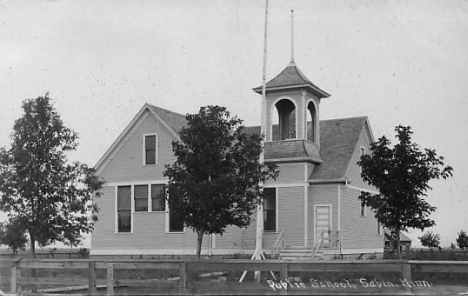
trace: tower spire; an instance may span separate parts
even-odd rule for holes
[[[291,56],[290,65],[294,65],[295,64],[294,57],[294,28],[293,15],[294,11],[295,10],[291,9]]]

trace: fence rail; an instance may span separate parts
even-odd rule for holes
[[[468,262],[440,261],[412,261],[390,260],[355,261],[309,261],[305,262],[278,260],[265,260],[261,261],[249,260],[134,260],[42,260],[26,259],[13,261],[0,259],[0,264],[11,263],[10,293],[21,293],[22,284],[59,284],[73,286],[77,289],[87,289],[88,294],[95,295],[98,286],[107,289],[107,295],[113,295],[116,288],[122,286],[129,287],[147,285],[170,288],[172,292],[178,293],[182,295],[198,293],[204,289],[208,289],[213,293],[244,293],[259,288],[259,284],[251,283],[218,282],[213,283],[200,280],[200,272],[239,271],[266,271],[279,272],[280,279],[288,279],[292,272],[331,272],[348,273],[365,272],[396,273],[408,281],[412,281],[412,273],[417,272],[444,273],[463,273],[468,274]],[[172,278],[152,279],[119,279],[114,277],[115,271],[120,269],[141,270],[171,270],[177,275]],[[56,269],[63,270],[70,269],[74,270],[81,269],[86,271],[87,278],[75,278],[65,275],[67,277],[44,277],[41,273],[40,277],[25,277],[22,272],[29,269]],[[294,294],[292,285],[281,290],[281,294]],[[59,288],[31,292],[42,292],[67,291],[63,288]],[[105,278],[98,279],[97,270],[104,270],[100,273]],[[262,289],[269,288],[263,285]],[[273,290],[275,286],[270,286]],[[74,288],[69,286],[69,290]]]

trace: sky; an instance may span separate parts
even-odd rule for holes
[[[251,90],[262,83],[265,1],[229,0],[221,1],[193,0],[188,1],[58,0],[0,0],[0,146],[10,148],[13,122],[22,115],[21,101],[49,93],[66,126],[80,133],[79,148],[68,158],[94,165],[146,102],[183,114],[198,112],[199,107],[210,104],[225,106],[248,125],[260,125],[260,96]],[[438,224],[430,230],[440,234],[442,246],[450,246],[461,229],[468,230],[468,132],[468,0],[351,1],[270,0],[268,14],[267,79],[271,79],[288,65],[291,53],[290,12],[294,8],[294,57],[297,65],[312,82],[330,94],[320,105],[321,120],[368,115],[375,140],[383,135],[394,140],[394,127],[400,124],[413,127],[413,140],[423,148],[435,149],[454,169],[454,176],[447,180],[433,181],[426,200],[438,210],[431,216]],[[419,246],[420,231],[409,231],[414,245]]]

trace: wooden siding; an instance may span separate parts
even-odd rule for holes
[[[312,173],[315,167],[315,165],[310,163],[308,163],[306,164],[307,168],[306,175],[306,179],[308,180]]]
[[[295,187],[282,187],[278,188],[278,203],[277,207],[278,213],[278,231],[284,228],[284,238],[286,246],[304,246],[304,194],[305,186],[297,186]],[[265,236],[264,246],[271,246],[278,236],[276,235],[269,234]]]
[[[263,247],[267,250],[272,246],[278,237],[280,230],[284,229],[285,246],[304,246],[305,223],[304,218],[304,186],[296,186],[294,187],[281,187],[277,188],[278,199],[277,208],[278,227],[276,232],[263,232]],[[249,227],[240,229],[236,227],[229,227],[224,235],[216,238],[216,249],[231,249],[240,248],[246,250],[255,249],[256,221],[256,213],[254,213]]]
[[[227,227],[226,232],[222,235],[216,235],[215,241],[215,245],[216,249],[228,249],[238,252],[242,250],[255,250],[256,226],[256,213],[254,213],[251,222],[250,226],[247,228],[240,228],[236,226],[231,226]]]
[[[164,179],[162,174],[164,170],[164,165],[172,163],[175,159],[172,151],[172,147],[171,143],[174,139],[167,129],[153,116],[146,110],[142,116],[142,121],[137,122],[136,126],[131,129],[130,133],[124,138],[122,143],[109,161],[104,166],[100,175],[105,178],[107,182],[126,182],[144,180],[160,180]],[[157,159],[158,163],[155,165],[143,165],[143,134],[158,134]]]
[[[331,205],[332,207],[331,213],[332,217],[332,223],[331,227],[332,231],[332,247],[336,247],[337,231],[339,230],[338,217],[338,190],[339,184],[318,184],[310,187],[308,194],[308,246],[315,246],[314,235],[314,220],[315,216],[314,209],[314,205]]]
[[[298,162],[296,163],[286,163],[278,164],[278,168],[280,173],[276,181],[272,180],[266,182],[265,185],[270,186],[268,185],[274,186],[279,183],[296,183],[305,182],[305,175],[304,177],[305,170],[303,162]]]
[[[372,210],[367,207],[365,216],[361,216],[361,204],[358,198],[360,191],[347,188],[343,188],[341,191],[343,215],[342,215],[343,223],[342,221],[343,229],[343,249],[369,249],[382,248],[383,252],[384,240],[383,235],[377,235],[377,221],[374,217]]]
[[[361,177],[361,171],[360,166],[356,163],[360,160],[361,147],[365,148],[367,155],[369,152],[370,144],[366,130],[365,126],[361,131],[358,141],[350,161],[346,172],[345,177],[349,179],[352,185],[369,189],[376,190],[376,188],[363,181]]]
[[[132,233],[115,233],[115,186],[107,186],[103,188],[103,196],[95,201],[100,208],[99,221],[96,223],[91,246],[92,251],[121,249],[119,250],[131,250],[180,249],[192,249],[195,253],[197,236],[191,229],[186,229],[186,233],[165,233],[165,212],[137,212],[132,214],[133,224]],[[204,250],[208,249],[209,238],[206,235],[202,246]]]

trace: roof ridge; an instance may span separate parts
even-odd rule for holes
[[[175,112],[171,110],[167,109],[154,105],[150,103],[145,103],[145,105],[150,107],[158,109],[171,113],[182,116],[185,118],[185,115],[181,114],[182,113]]]
[[[368,119],[368,116],[363,115],[363,116],[346,117],[330,119],[321,119],[320,122],[329,121],[347,120],[356,119]]]

